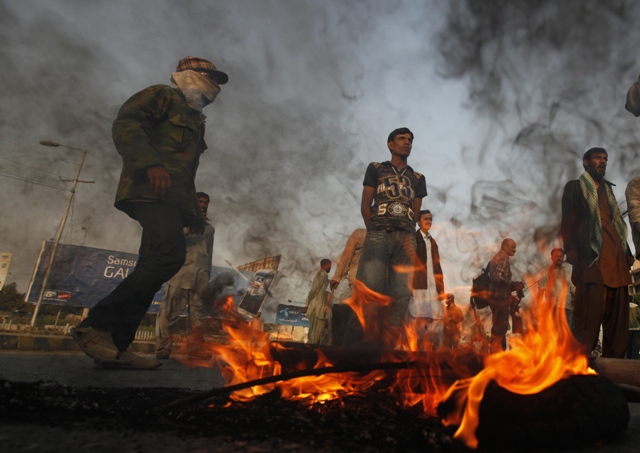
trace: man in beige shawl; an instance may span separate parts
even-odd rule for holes
[[[309,326],[308,343],[313,344],[330,344],[328,335],[325,335],[330,298],[328,296],[327,287],[329,283],[328,275],[331,269],[332,265],[331,261],[327,259],[322,259],[320,263],[321,268],[316,275],[313,281],[312,286],[307,298],[305,306],[302,313],[306,313],[309,320]]]
[[[345,299],[354,294],[355,280],[367,230],[364,228],[358,228],[353,231],[349,237],[339,260],[337,264],[334,276],[330,279],[331,295],[331,309],[329,313],[332,345],[340,347],[343,343],[348,320],[350,315],[351,309],[348,305],[344,303]],[[348,290],[340,283],[344,280],[348,280]]]

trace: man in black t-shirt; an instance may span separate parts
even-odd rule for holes
[[[393,348],[399,338],[402,321],[406,312],[411,294],[410,285],[413,263],[416,247],[415,231],[416,225],[416,214],[420,211],[422,200],[427,194],[425,178],[422,174],[416,172],[406,163],[412,148],[413,134],[407,127],[393,130],[388,138],[387,145],[392,155],[390,161],[369,164],[364,178],[361,211],[367,229],[367,233],[358,270],[353,308],[344,342],[345,347],[385,349]],[[370,290],[387,297],[365,295],[363,285]]]

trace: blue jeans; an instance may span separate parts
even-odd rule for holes
[[[96,304],[90,311],[87,318],[82,321],[78,327],[90,327],[111,333],[115,345],[123,352],[134,340],[137,329],[153,300],[155,294],[165,282],[178,272],[184,263],[186,252],[182,215],[179,207],[162,202],[139,202],[131,204],[130,215],[139,222],[143,229],[138,261],[134,270],[107,296]]]
[[[405,318],[411,295],[410,283],[412,279],[416,244],[415,233],[398,230],[368,230],[366,236],[356,278],[370,290],[391,297],[391,302],[386,306],[375,304],[365,305],[364,318],[367,326],[377,326],[378,332],[369,332],[366,336],[355,313],[350,313],[348,328],[345,334],[343,346],[353,348],[364,348],[381,350],[394,348],[402,333],[402,322]]]

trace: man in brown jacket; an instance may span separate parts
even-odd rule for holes
[[[628,299],[628,286],[631,282],[629,267],[634,261],[627,242],[627,229],[611,188],[612,183],[604,179],[608,160],[608,152],[603,148],[591,148],[583,156],[584,173],[577,180],[569,181],[565,186],[562,201],[562,219],[561,230],[567,261],[573,266],[572,280],[576,288],[574,306],[575,337],[583,343],[587,354],[596,348],[601,324],[603,332],[602,353],[603,357],[624,358],[628,343],[629,310]]]

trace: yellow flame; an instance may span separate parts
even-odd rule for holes
[[[220,369],[226,386],[239,384],[266,377],[282,375],[282,365],[272,357],[271,348],[286,348],[280,345],[276,346],[268,344],[268,333],[253,331],[250,324],[245,322],[241,316],[237,314],[233,301],[230,297],[223,306],[227,314],[222,326],[230,339],[230,344],[213,344],[208,346],[215,355],[216,364]],[[366,373],[331,373],[318,376],[307,376],[232,392],[231,399],[239,401],[249,401],[258,396],[278,389],[282,398],[302,401],[306,405],[325,402],[330,400],[364,392],[381,380],[390,378],[387,371],[373,371]],[[399,403],[408,407],[422,404],[425,413],[435,416],[435,408],[449,384],[443,384],[439,364],[434,362],[411,368],[397,371],[393,383],[387,390],[398,394]],[[355,290],[349,302],[356,312],[367,310],[366,304],[379,304],[383,306],[390,303],[390,298],[371,291],[358,281]],[[430,351],[434,348],[427,340],[418,345],[417,340],[418,336],[411,326],[405,326],[406,336],[397,348],[408,352],[405,361],[412,357],[410,351]],[[325,357],[321,350],[315,349],[317,360],[313,368],[332,367],[333,363]],[[367,327],[365,331],[369,336],[379,335],[379,321],[374,319]],[[391,352],[388,356],[382,357],[381,361],[399,361]],[[468,371],[460,375],[469,376]]]

